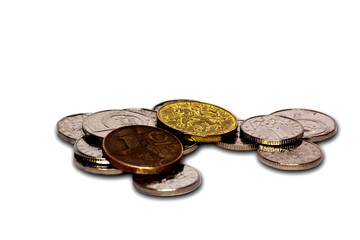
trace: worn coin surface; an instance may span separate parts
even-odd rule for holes
[[[103,148],[104,154],[110,163],[116,167],[130,173],[139,174],[156,174],[168,171],[170,170],[180,163],[183,155],[183,147],[179,139],[169,132],[160,128],[142,125],[136,125],[134,126],[127,126],[116,129],[110,132],[103,140]]]
[[[58,121],[56,127],[57,125],[57,134],[60,139],[71,144],[74,144],[76,140],[84,136],[84,133],[82,129],[82,125],[85,118],[86,118],[91,114],[89,113],[80,113],[78,114],[70,115],[63,118]]]
[[[133,175],[133,183],[136,189],[141,192],[149,195],[158,196],[173,196],[182,195],[193,191],[199,187],[201,183],[201,177],[199,172],[194,168],[186,165],[180,164],[181,165],[171,171],[162,174],[154,175]]]
[[[101,148],[96,146],[92,146],[88,143],[86,141],[84,137],[82,137],[75,142],[74,147],[74,155],[75,153],[77,159],[79,159],[93,163],[99,164],[108,165],[110,164],[108,160],[103,156],[103,152]]]
[[[107,165],[92,163],[78,158],[77,155],[74,155],[73,160],[74,165],[81,170],[87,172],[100,175],[119,175],[124,173],[122,170],[118,169],[113,166],[109,164]]]
[[[238,125],[237,130],[230,134],[223,137],[221,141],[216,143],[217,146],[227,149],[231,150],[244,151],[256,150],[257,149],[259,144],[258,143],[249,141],[240,137],[240,127],[243,120],[238,120]]]
[[[283,170],[304,170],[312,168],[318,166],[321,162],[323,158],[322,156],[322,152],[318,145],[314,143],[303,141],[301,145],[296,148],[291,149],[282,151],[271,152],[258,150],[258,158],[262,163],[271,167]]]
[[[240,127],[240,133],[241,137],[253,142],[266,145],[278,145],[289,144],[293,142],[302,138],[304,130],[301,124],[295,120],[286,117],[271,115],[264,115],[260,116],[256,116],[248,119],[243,122]]]
[[[271,114],[288,117],[296,120],[302,124],[304,128],[304,134],[303,138],[307,141],[314,142],[325,140],[330,138],[336,134],[337,130],[337,124],[335,120],[330,116],[324,113],[312,110],[306,109],[286,109],[280,110]]]
[[[185,101],[183,102],[176,102],[163,105],[157,112],[158,119],[165,125],[170,128],[180,132],[180,133],[184,134],[184,139],[191,141],[202,142],[216,142],[221,140],[221,136],[236,129],[237,125],[237,120],[235,116],[228,111],[215,105],[196,101]]]
[[[156,126],[157,117],[156,116],[156,112],[152,110],[143,109],[139,108],[130,108],[132,109],[110,110],[102,111],[94,113],[83,121],[83,129],[85,134],[89,135],[99,142],[112,130],[123,126],[136,125],[143,125]]]

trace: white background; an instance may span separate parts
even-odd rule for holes
[[[356,84],[360,76],[360,1],[306,1],[186,1],[133,0],[129,1],[5,1],[0,1],[1,158],[0,239],[359,239],[360,195],[360,161],[358,153],[359,119],[359,88]],[[67,115],[83,112],[94,112],[107,109],[136,107],[151,108],[160,102],[180,98],[199,100],[215,104],[232,112],[240,119],[268,113],[285,108],[301,107],[322,111],[334,117],[339,125],[339,132],[333,139],[319,144],[326,155],[323,164],[313,170],[300,172],[287,172],[270,169],[257,160],[255,152],[246,153],[223,150],[213,145],[201,146],[197,152],[184,158],[184,162],[198,169],[203,176],[203,184],[198,190],[185,196],[169,198],[149,197],[135,191],[130,176],[106,177],[83,173],[72,165],[72,147],[57,138],[55,128],[57,121]]]

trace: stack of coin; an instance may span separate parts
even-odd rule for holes
[[[202,144],[216,143],[219,147],[237,151],[257,151],[257,155],[260,162],[273,168],[284,170],[305,170],[318,166],[322,161],[323,157],[321,149],[314,142],[322,141],[330,138],[336,134],[337,130],[336,121],[328,115],[317,111],[305,109],[287,109],[274,112],[270,114],[252,117],[245,120],[239,120],[231,112],[213,104],[192,100],[178,99],[163,102],[156,105],[152,109],[136,108],[119,109],[69,115],[58,121],[57,126],[57,134],[59,138],[73,145],[74,153],[73,158],[75,166],[84,171],[96,174],[109,175],[115,175],[129,173],[133,175],[133,184],[136,190],[145,194],[157,196],[173,196],[185,194],[197,190],[201,183],[200,173],[192,167],[182,164],[183,156],[195,151]]]

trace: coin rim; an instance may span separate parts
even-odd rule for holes
[[[62,140],[70,144],[74,145],[75,143],[78,139],[75,139],[68,136],[63,133],[59,130],[59,126],[60,122],[67,118],[81,115],[85,115],[86,117],[84,119],[92,114],[93,113],[76,113],[78,114],[73,114],[66,116],[62,118],[57,122],[56,127],[57,136]],[[81,128],[85,135],[85,133],[82,126]]]
[[[73,164],[79,169],[86,172],[99,175],[120,175],[125,173],[125,172],[109,164],[110,165],[103,165],[92,163],[87,162],[77,158],[75,154],[73,157]]]

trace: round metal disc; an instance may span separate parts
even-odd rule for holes
[[[78,159],[76,155],[74,155],[73,161],[75,166],[83,171],[95,174],[102,175],[119,175],[124,173],[122,170],[118,169],[113,166],[109,164],[109,165],[98,164],[92,163]]]
[[[57,134],[59,138],[68,143],[73,144],[74,144],[76,140],[84,136],[84,133],[82,129],[82,125],[85,118],[86,118],[91,114],[89,113],[80,113],[78,114],[70,115],[63,118],[58,121],[56,127],[57,125]]]

